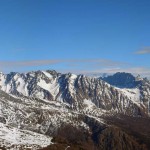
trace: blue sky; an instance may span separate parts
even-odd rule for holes
[[[50,69],[54,69],[61,72],[95,72],[110,72],[123,71],[150,74],[150,0],[70,0],[1,0],[0,3],[0,70],[4,72],[17,71],[21,71],[21,72],[41,69],[43,70]]]

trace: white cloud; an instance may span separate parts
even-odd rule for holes
[[[7,67],[24,67],[37,66],[48,65],[55,64],[60,62],[60,60],[33,60],[29,61],[0,61],[0,67],[4,67],[2,68]]]
[[[37,60],[21,61],[0,61],[0,67],[26,67],[39,66],[50,65],[62,63],[67,63],[73,66],[78,64],[80,65],[84,64],[96,66],[115,66],[123,63],[107,59],[72,59],[74,60],[69,59],[63,60],[65,59],[52,59],[50,60]]]
[[[140,50],[135,52],[135,54],[140,54],[138,55],[146,54],[150,54],[150,47],[146,47]]]
[[[36,68],[38,69],[39,67],[41,70],[41,66],[48,66],[61,72],[72,72],[78,74],[91,74],[106,73],[110,73],[110,74],[118,72],[129,72],[135,74],[141,74],[145,76],[150,76],[150,68],[140,67],[135,67],[131,66],[127,63],[115,61],[107,59],[73,59],[75,60],[68,59],[64,60],[58,59],[54,59],[52,60],[40,60],[22,61],[0,61],[0,69],[5,72],[21,70],[21,71],[25,70],[25,71],[29,70],[29,66],[30,68],[30,70]],[[61,64],[62,67],[58,68],[55,68],[57,64]]]

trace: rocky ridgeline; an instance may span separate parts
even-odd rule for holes
[[[17,73],[11,73],[6,75],[2,74],[0,76],[0,85],[2,90],[9,94],[12,94],[16,96],[25,96],[34,97],[51,101],[55,101],[68,103],[70,106],[76,110],[82,109],[85,100],[87,100],[103,110],[129,114],[135,114],[139,115],[143,112],[146,112],[147,105],[150,94],[150,84],[148,80],[137,81],[132,75],[128,74],[123,74],[119,73],[119,75],[114,75],[114,77],[109,77],[102,79],[93,78],[87,77],[83,75],[75,75],[70,73],[66,74],[60,74],[55,71],[51,71],[41,71],[31,72],[23,74]],[[136,88],[139,90],[136,94],[135,91],[130,90],[126,90],[126,92],[122,92],[121,88],[116,88],[110,85],[111,83],[109,78],[111,78],[116,83],[113,85],[119,84],[120,87],[123,82],[125,84],[121,86],[127,88]],[[136,103],[135,100],[135,96],[136,98]],[[104,82],[107,81],[108,83]]]

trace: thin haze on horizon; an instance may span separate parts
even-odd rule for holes
[[[128,0],[124,1],[116,0],[61,0],[0,0],[0,71],[6,72],[15,71],[26,72],[24,71],[54,69],[61,72],[90,73],[100,73],[105,72],[111,73],[121,71],[143,74],[147,75],[150,74],[150,32],[149,28],[150,22],[150,0]]]

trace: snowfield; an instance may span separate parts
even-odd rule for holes
[[[8,126],[2,123],[0,123],[0,145],[2,146],[6,146],[6,148],[12,150],[16,150],[20,148],[18,147],[24,146],[24,148],[32,148],[33,150],[38,148],[45,147],[51,144],[52,144],[51,141],[52,138],[44,135],[29,131],[25,130],[21,130],[13,127]]]

